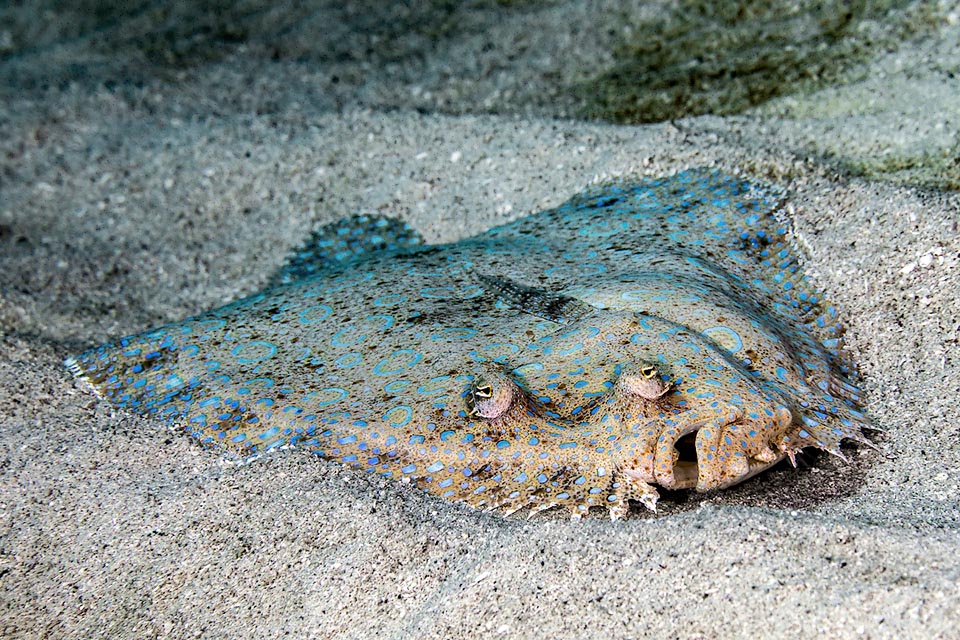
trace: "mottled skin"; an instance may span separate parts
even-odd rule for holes
[[[563,505],[577,518],[594,506],[605,506],[613,518],[624,516],[631,498],[653,509],[659,496],[654,486],[708,491],[738,483],[808,445],[837,453],[844,437],[866,443],[853,365],[843,357],[835,311],[810,290],[775,214],[780,193],[708,170],[694,170],[659,180],[621,181],[592,189],[561,206],[450,245],[426,247],[398,221],[357,217],[319,231],[276,279],[279,285],[224,307],[72,357],[67,365],[113,403],[164,418],[197,438],[246,457],[283,444],[295,444],[324,457],[415,484],[428,492],[478,507],[540,510]]]

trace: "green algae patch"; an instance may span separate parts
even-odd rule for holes
[[[960,190],[960,145],[956,145],[951,149],[946,149],[874,156],[865,155],[831,158],[829,160],[848,173],[869,179],[927,188],[935,188],[955,191]]]
[[[789,5],[766,0],[714,3],[697,0],[682,0],[667,14],[628,30],[632,33],[615,49],[613,68],[573,88],[584,104],[582,116],[621,123],[647,123],[703,114],[734,115],[778,96],[810,90],[857,76],[857,66],[876,51],[894,49],[903,39],[934,28],[933,10],[922,3],[912,4],[902,0],[801,2]]]

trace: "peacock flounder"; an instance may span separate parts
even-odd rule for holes
[[[660,179],[625,179],[590,189],[565,204],[449,245],[428,246],[402,222],[359,215],[317,231],[264,291],[212,311],[92,349],[65,362],[71,371],[113,404],[160,418],[244,459],[283,445],[296,445],[325,458],[407,482],[443,498],[507,512],[566,507],[575,518],[603,505],[614,519],[626,515],[631,498],[654,510],[659,487],[708,491],[736,484],[810,445],[838,454],[842,439],[866,442],[855,368],[841,350],[841,328],[834,309],[811,288],[775,214],[783,194],[715,171],[699,168]]]

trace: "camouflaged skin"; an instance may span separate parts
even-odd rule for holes
[[[777,215],[781,192],[703,168],[660,179],[625,179],[590,189],[563,205],[448,245],[428,246],[401,221],[358,215],[317,231],[274,280],[275,286],[215,310],[92,349],[65,362],[71,371],[113,404],[159,418],[243,459],[283,445],[294,445],[328,459],[406,482],[446,499],[507,512],[565,506],[575,518],[600,505],[615,519],[624,515],[633,499],[654,510],[658,496],[655,486],[706,491],[733,485],[810,445],[838,454],[842,439],[866,442],[855,368],[843,353],[837,312],[809,286]]]

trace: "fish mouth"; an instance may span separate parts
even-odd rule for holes
[[[765,470],[781,461],[787,454],[780,453],[769,459],[757,459],[736,448],[723,445],[723,439],[716,429],[705,428],[701,424],[685,431],[672,442],[667,438],[662,436],[658,445],[658,462],[655,466],[655,482],[666,489],[692,489],[703,492],[726,488],[739,483]]]
[[[677,453],[677,459],[673,466],[674,488],[679,489],[695,488],[698,482],[699,474],[699,467],[696,448],[696,439],[698,431],[694,430],[681,436],[673,445]]]

